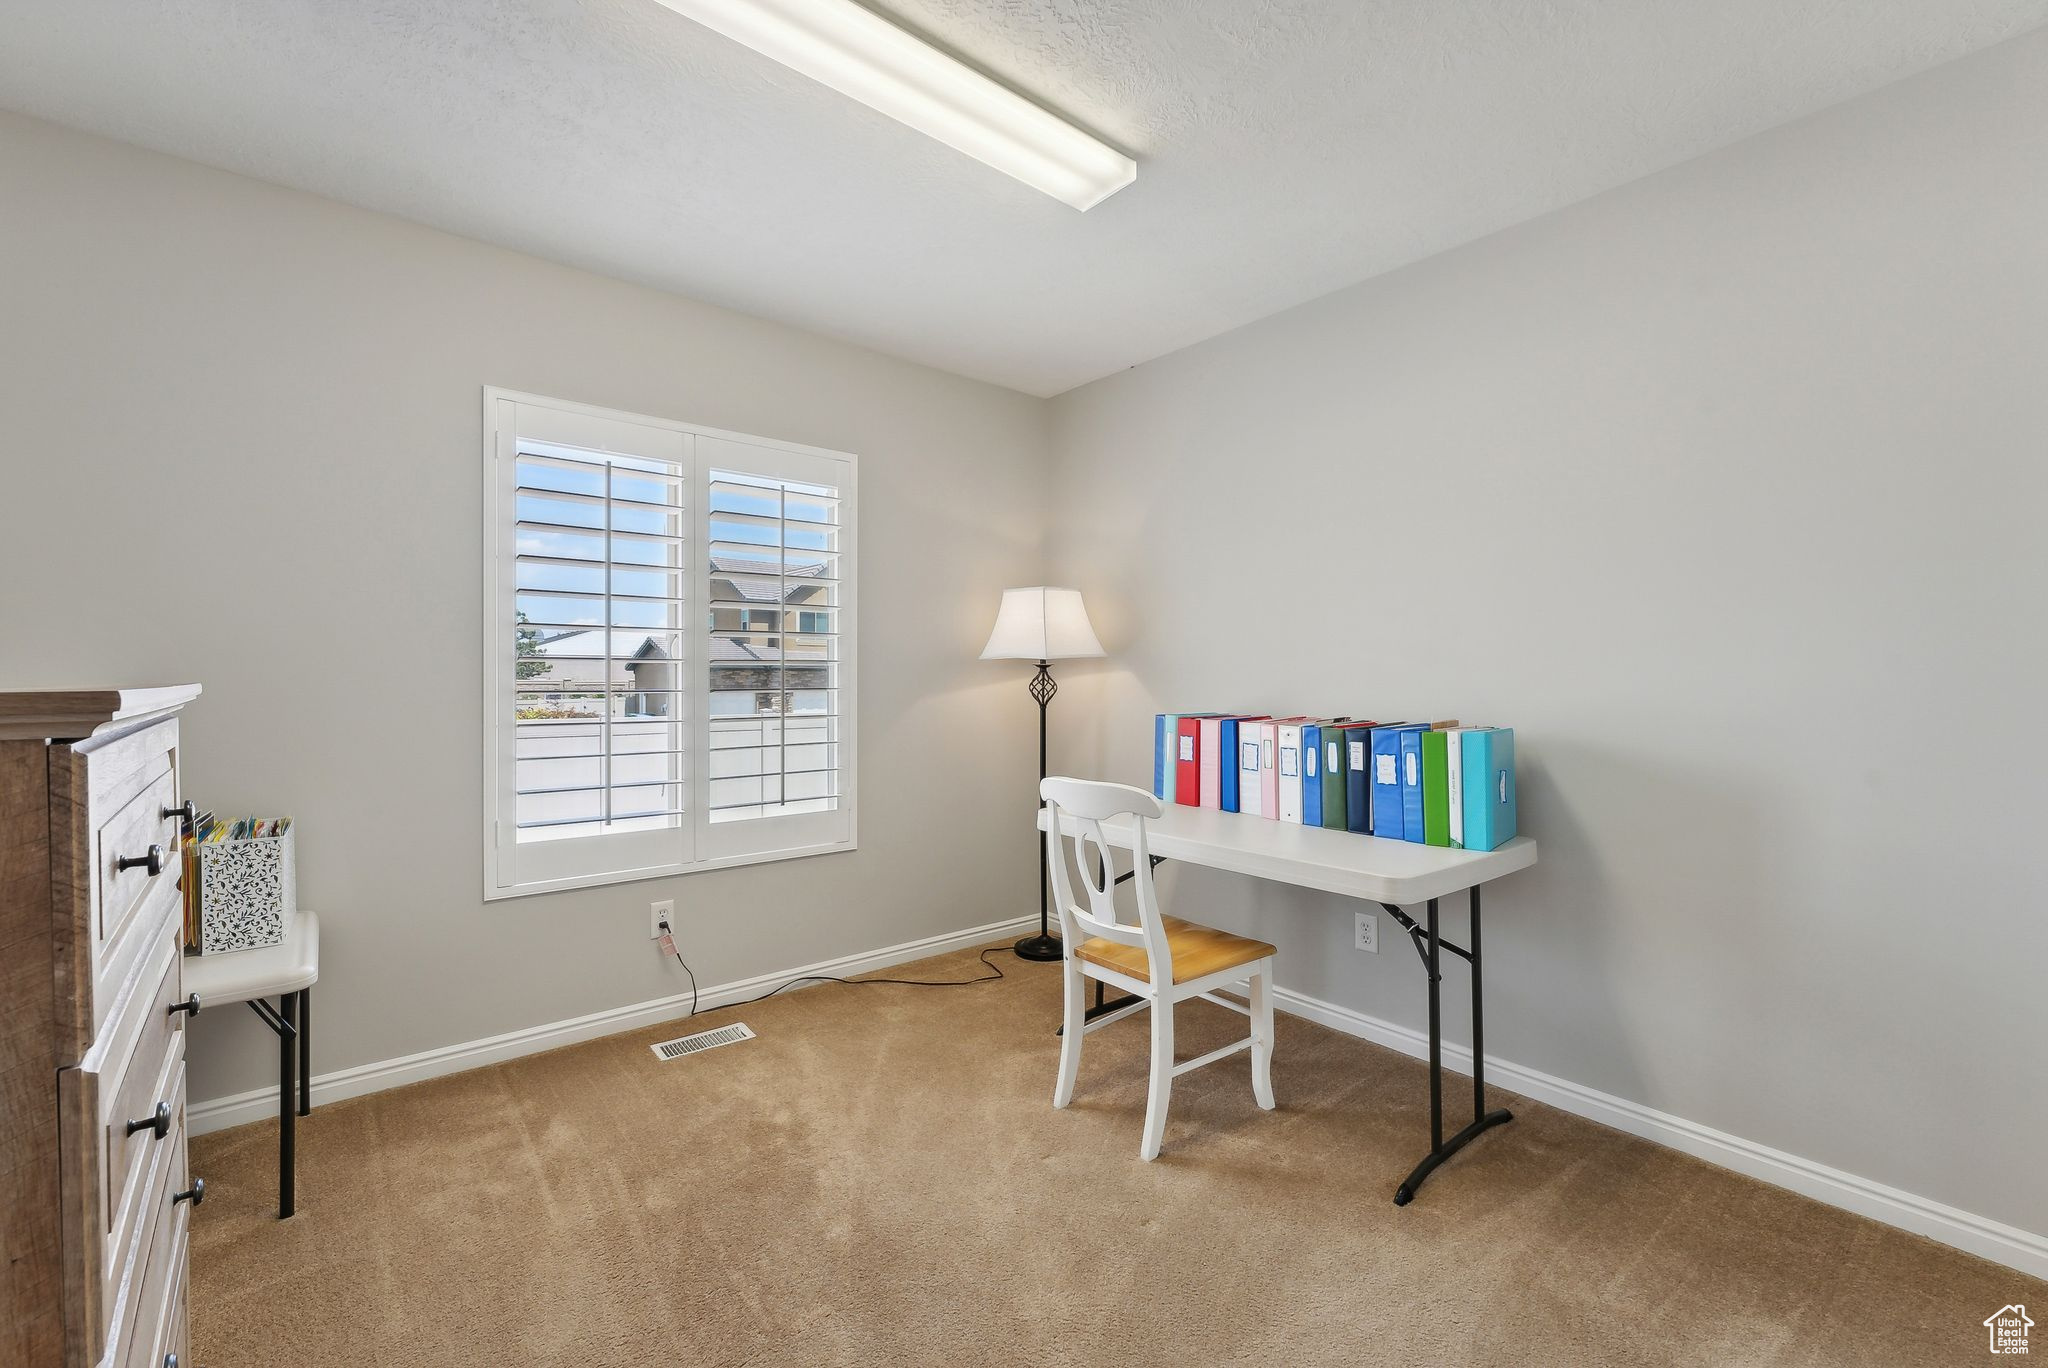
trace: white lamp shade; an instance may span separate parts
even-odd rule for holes
[[[994,627],[980,658],[1043,660],[1104,656],[1104,651],[1094,633],[1079,590],[1051,587],[1005,589]]]

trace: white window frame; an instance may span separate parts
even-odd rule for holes
[[[683,874],[712,869],[857,849],[857,457],[846,453],[488,386],[483,395],[483,870],[486,901]],[[676,828],[519,844],[514,820],[514,745],[510,714],[515,658],[510,647],[516,588],[512,517],[517,448],[514,405],[532,410],[524,416],[558,428],[568,444],[675,460],[686,472],[686,665],[688,674],[685,818]],[[709,819],[710,556],[708,470],[733,467],[757,475],[835,486],[839,491],[838,570],[837,801],[834,809],[713,823]],[[666,451],[636,450],[643,438],[618,424],[661,433]]]

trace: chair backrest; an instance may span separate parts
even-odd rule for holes
[[[1171,955],[1157,901],[1146,835],[1146,822],[1163,815],[1163,806],[1152,793],[1126,785],[1056,776],[1041,781],[1041,795],[1051,810],[1046,836],[1054,901],[1058,910],[1064,944],[1070,956],[1087,937],[1098,937],[1146,950],[1154,984],[1171,984]],[[1133,882],[1139,919],[1136,927],[1118,921],[1114,904],[1115,864],[1101,823],[1119,815],[1133,818]],[[1071,873],[1078,872],[1087,896],[1085,908],[1074,896]],[[1072,872],[1066,857],[1067,831],[1071,827]]]

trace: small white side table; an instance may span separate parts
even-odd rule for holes
[[[200,1008],[246,1001],[279,1039],[280,1144],[279,1167],[279,1219],[289,1218],[295,1212],[295,1149],[294,1116],[310,1113],[310,991],[319,974],[319,926],[317,913],[301,911],[289,922],[282,942],[276,946],[185,957],[182,986],[199,998]],[[276,997],[276,1008],[264,999]]]

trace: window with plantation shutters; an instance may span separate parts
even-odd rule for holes
[[[486,896],[506,896],[853,847],[853,458],[842,454],[496,390],[486,392]]]

